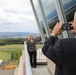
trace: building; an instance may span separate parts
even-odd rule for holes
[[[76,0],[64,0],[66,1],[62,0],[30,0],[31,5],[34,13],[35,17],[38,27],[38,28],[40,32],[43,43],[44,43],[45,39],[45,37],[49,37],[51,32],[50,33],[51,28],[52,30],[54,26],[57,21],[59,21],[65,23],[72,21],[73,21],[74,17],[74,14],[76,10]],[[19,74],[14,74],[17,75],[22,75],[20,74],[25,75],[32,75],[32,73],[29,62],[29,58],[27,58],[28,56],[27,52],[26,51],[27,51],[26,48],[27,49],[25,45],[25,55],[23,51],[23,53],[21,58],[20,59],[21,61],[19,67],[20,65],[18,72],[19,70]],[[64,31],[61,35],[57,36],[61,39],[64,38],[68,38],[75,37],[76,35],[76,34],[74,34],[68,31]],[[48,64],[48,70],[50,71],[51,75],[54,75],[55,68],[55,64],[50,60],[48,58],[47,62],[48,62],[47,66]]]
[[[56,22],[61,21],[59,22],[67,23],[73,21],[74,17],[74,14],[76,10],[76,0],[64,0],[66,1],[62,0],[30,0],[31,4],[35,17],[39,30],[40,31],[43,42],[45,41],[45,36],[44,36],[45,34],[47,38],[48,37],[50,36],[50,29],[54,29],[53,28]],[[64,31],[61,35],[57,36],[61,39],[64,38],[68,38],[75,37],[76,35],[76,34],[74,34],[69,31]],[[48,58],[48,68],[52,73],[53,75],[55,67],[55,66],[52,62],[52,60],[51,62]],[[51,68],[52,66],[52,70]]]

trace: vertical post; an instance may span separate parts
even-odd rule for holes
[[[44,25],[46,32],[47,37],[51,36],[50,35],[49,27],[47,23],[44,11],[42,5],[41,0],[38,0],[39,6],[40,6],[40,10],[42,15]]]
[[[10,61],[12,61],[12,52],[10,52]]]
[[[61,4],[60,0],[54,0],[57,12],[60,22],[64,22],[62,23],[66,22],[65,23],[67,22],[64,11],[63,10],[62,4]],[[62,33],[64,38],[68,38],[68,33],[69,32],[65,31]]]
[[[34,6],[32,0],[30,0],[30,1],[34,14],[37,24],[39,31],[40,32],[43,43],[45,42],[45,40],[43,32],[38,19]]]

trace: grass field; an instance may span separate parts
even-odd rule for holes
[[[0,59],[1,59],[6,62],[7,62],[10,61],[11,58],[10,54],[13,52],[15,52],[19,53],[17,52],[22,53],[22,50],[24,50],[24,45],[22,44],[14,44],[12,45],[8,45],[0,46]],[[43,45],[38,44],[37,47],[37,49],[43,46]],[[13,62],[11,62],[11,63],[12,63]],[[10,63],[10,62],[9,62],[9,63]]]
[[[23,48],[24,50],[24,45],[22,44],[13,44],[15,45],[10,45],[0,46],[0,59],[1,59],[6,62],[10,61],[10,54],[13,52],[21,52],[22,53]]]
[[[8,45],[0,46],[0,50],[23,50],[24,49],[24,45],[22,44],[15,44],[11,45]]]

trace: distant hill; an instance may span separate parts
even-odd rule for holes
[[[31,34],[35,35],[33,36],[35,37],[39,36],[39,33],[35,33],[23,32],[0,32],[0,39],[13,38],[26,38]]]
[[[67,10],[72,7],[73,9],[76,8],[75,5],[76,7],[76,0],[74,0],[70,1],[70,2],[63,5],[64,10]],[[51,19],[55,17],[56,20],[57,13],[56,9],[54,10],[45,17],[47,18],[45,19],[50,20],[51,23]],[[43,21],[40,21],[40,24],[43,28]],[[69,11],[66,12],[69,13]],[[71,11],[71,10],[70,9],[70,11]]]
[[[73,0],[68,3],[63,5],[64,10],[66,10],[70,7],[76,4],[76,0]],[[55,10],[51,12],[51,13],[46,16],[47,21],[48,20],[53,17],[56,16],[57,16],[56,8]]]
[[[74,5],[75,3],[76,5],[76,0],[71,0],[69,3],[65,4],[63,5],[65,6],[63,6],[65,10]]]

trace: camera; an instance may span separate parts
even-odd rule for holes
[[[72,24],[67,23],[63,23],[62,28],[62,30],[72,30],[73,28]]]

